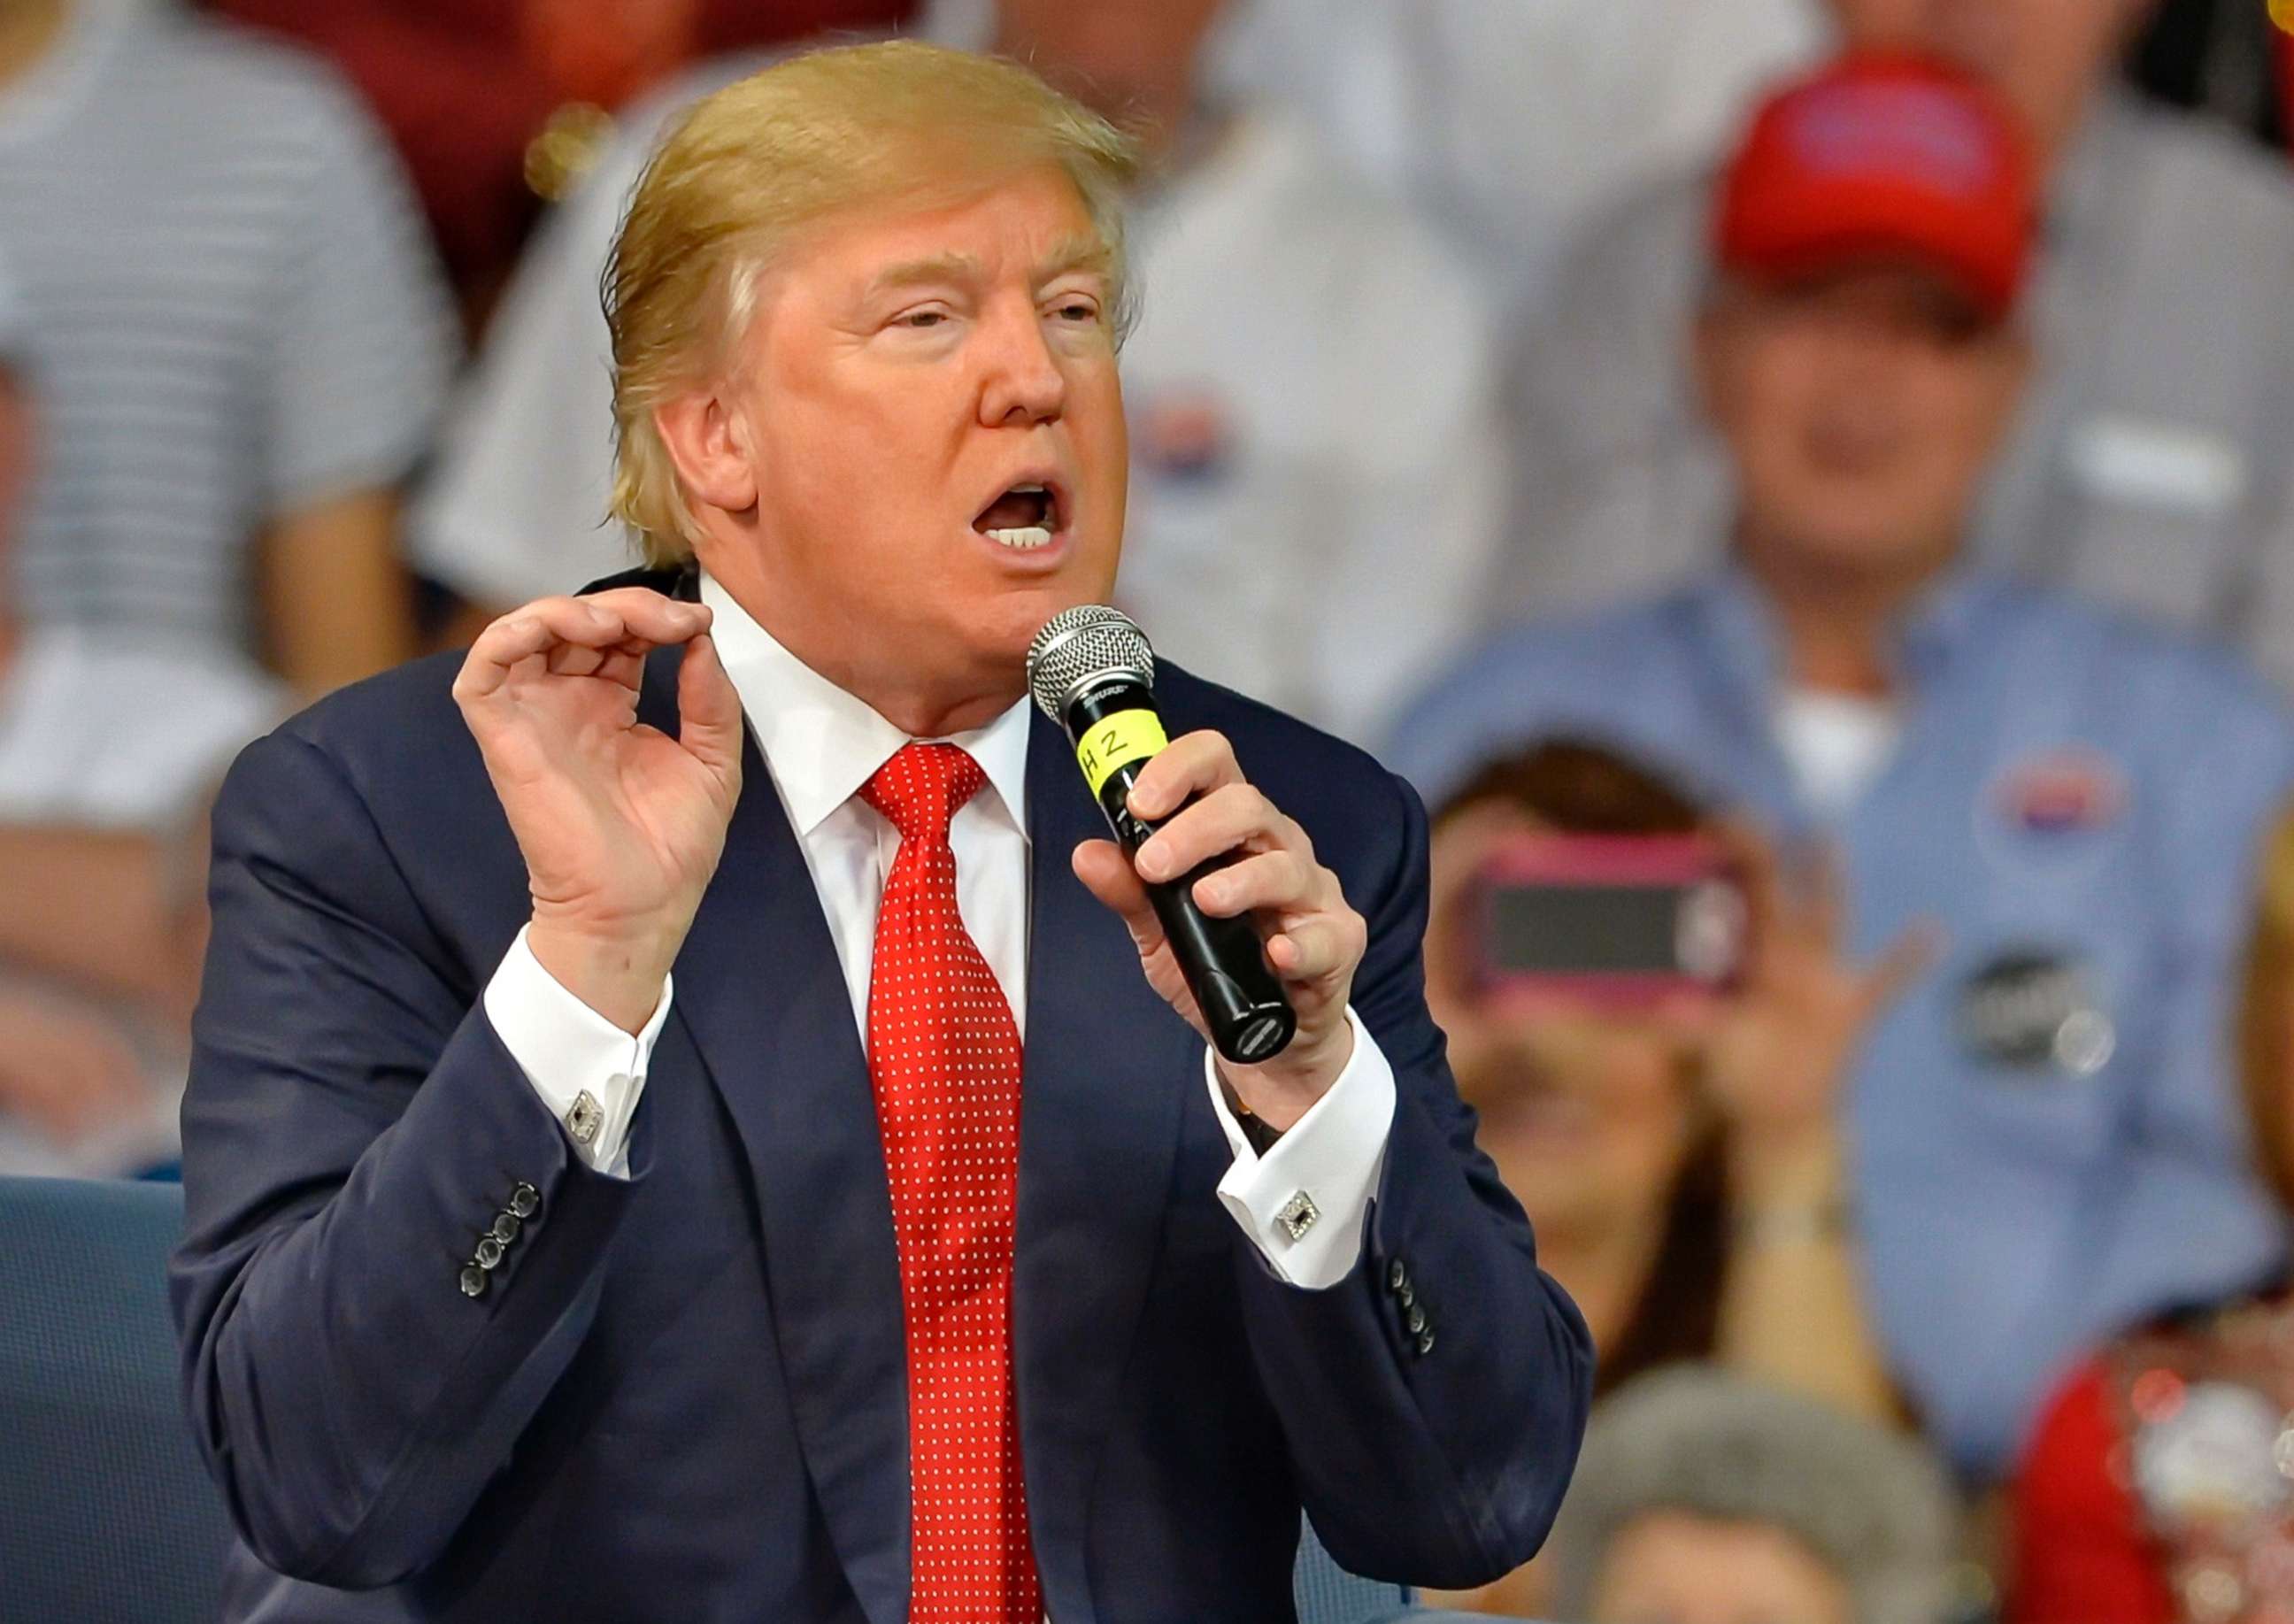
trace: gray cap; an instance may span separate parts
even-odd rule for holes
[[[1708,1367],[1692,1366],[1655,1372],[1624,1387],[1598,1409],[1552,1539],[1560,1617],[1586,1618],[1610,1542],[1639,1517],[1665,1512],[1772,1527],[1794,1538],[1842,1579],[1854,1596],[1858,1624],[1933,1624],[1947,1594],[1956,1542],[1955,1506],[1945,1475],[1926,1451],[1908,1438],[1813,1401]]]

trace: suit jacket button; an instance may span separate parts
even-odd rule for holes
[[[503,1259],[506,1249],[500,1241],[489,1233],[479,1237],[473,1261],[480,1270],[490,1271],[497,1268]]]
[[[1389,1263],[1387,1278],[1389,1289],[1398,1293],[1408,1287],[1408,1274],[1403,1263],[1397,1259]]]
[[[466,1296],[473,1299],[484,1296],[490,1284],[490,1275],[474,1263],[463,1267],[459,1277],[460,1288]]]
[[[1406,1309],[1413,1307],[1418,1300],[1413,1287],[1406,1280],[1394,1294],[1401,1306]]]
[[[1426,1332],[1428,1324],[1426,1316],[1422,1309],[1413,1306],[1409,1309],[1404,1322],[1409,1332],[1413,1336],[1420,1336]]]
[[[1434,1332],[1428,1329],[1418,1334],[1416,1344],[1418,1352],[1421,1355],[1429,1354],[1434,1348],[1436,1340]]]
[[[541,1199],[539,1190],[529,1183],[521,1181],[515,1186],[508,1203],[508,1211],[521,1221],[533,1219],[540,1210]]]
[[[521,1230],[520,1221],[514,1214],[505,1211],[497,1214],[491,1223],[488,1232],[493,1238],[507,1246],[516,1241]]]

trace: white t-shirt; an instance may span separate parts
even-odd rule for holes
[[[142,637],[60,626],[31,631],[0,675],[0,822],[124,830],[159,830],[199,809],[238,750],[273,725],[287,710],[285,692],[252,666],[198,644],[153,644]]]
[[[1901,713],[1893,701],[1794,686],[1778,699],[1773,720],[1775,740],[1792,770],[1804,802],[1826,817],[1843,816],[1857,803],[1891,763],[1902,731]]]

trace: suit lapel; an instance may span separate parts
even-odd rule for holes
[[[1015,1355],[1029,1514],[1047,1598],[1056,1616],[1088,1616],[1085,1543],[1091,1474],[1157,1257],[1185,1100],[1200,1084],[1201,1043],[1148,987],[1127,929],[1073,878],[1070,856],[1078,842],[1107,833],[1060,730],[1037,715],[1030,736],[1027,788],[1032,870],[1014,1309]]]
[[[907,1369],[899,1279],[889,1190],[866,1055],[832,938],[807,865],[752,739],[744,743],[744,782],[720,864],[676,965],[674,1018],[685,1024],[741,1139],[754,1181],[774,1317],[797,1431],[833,1544],[870,1624],[904,1624],[910,1585]],[[1090,1479],[1158,1255],[1185,1101],[1200,1084],[1201,1043],[1146,985],[1127,930],[1072,877],[1073,847],[1106,832],[1060,731],[1040,715],[1032,719],[1028,770],[1031,905],[1014,1291],[1014,1352],[1029,1505],[1047,1599],[1062,1615],[1089,1613],[1086,1538]],[[639,714],[655,726],[675,732],[677,650],[650,659]]]
[[[900,1624],[909,1592],[907,1393],[900,1285],[885,1165],[866,1058],[832,937],[801,851],[752,738],[744,743],[744,780],[722,859],[675,967],[674,1017],[686,1024],[742,1141],[754,1180],[774,1320],[799,1438],[833,1543],[871,1624]],[[677,650],[649,661],[642,714],[655,726],[675,731]]]

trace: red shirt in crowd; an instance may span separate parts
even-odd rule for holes
[[[2085,1367],[2057,1393],[2031,1444],[2014,1490],[2013,1573],[2007,1624],[2175,1624],[2175,1608],[2160,1571],[2161,1553],[2153,1547],[2132,1491],[2113,1467],[2123,1457],[2123,1441],[2100,1362]]]
[[[2011,1624],[2294,1624],[2294,1294],[2278,1289],[2167,1318],[2111,1344],[2059,1389],[2038,1425],[2016,1487]]]
[[[469,307],[482,309],[506,277],[539,205],[524,177],[527,147],[558,109],[572,102],[613,108],[693,59],[832,31],[885,28],[907,18],[915,0],[208,0],[215,11],[290,37],[329,57],[362,89],[394,136],[413,176],[447,264]]]

